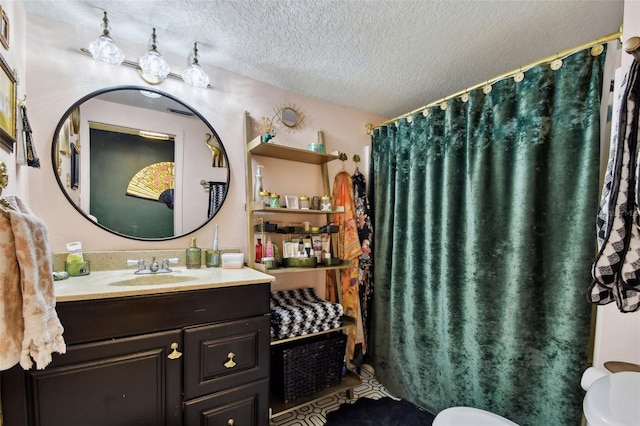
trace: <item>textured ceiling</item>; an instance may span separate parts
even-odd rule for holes
[[[377,1],[333,0],[154,0],[24,0],[26,12],[95,29],[97,37],[103,9],[108,12],[114,39],[147,44],[151,27],[157,28],[161,53],[168,52],[185,57],[194,40],[200,43],[201,63],[220,68],[308,96],[388,118],[394,117],[532,62],[617,31],[622,22],[623,0],[542,1],[494,0],[459,1],[454,0]]]

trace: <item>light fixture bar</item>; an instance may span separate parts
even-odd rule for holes
[[[138,66],[137,62],[133,62],[125,58],[121,65],[124,65],[137,70]],[[182,77],[181,75],[170,72],[167,77],[169,77],[178,80],[183,81]],[[91,57],[92,57],[91,53],[85,48],[80,48],[80,52]],[[209,88],[213,88],[210,84],[206,87]]]
[[[149,131],[140,130],[139,132],[139,136],[150,139],[159,140],[168,140],[171,138],[168,134]]]

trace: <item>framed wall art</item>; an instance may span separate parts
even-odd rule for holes
[[[290,209],[299,209],[299,200],[297,196],[293,195],[285,195],[285,197],[286,207]]]
[[[0,42],[4,47],[5,49],[9,50],[9,20],[7,15],[4,9],[0,5]]]
[[[17,80],[5,59],[0,54],[0,144],[10,152],[13,152],[15,141],[16,143],[16,104],[17,100],[16,93],[16,84]]]
[[[71,189],[78,189],[80,182],[80,154],[79,150],[74,143],[70,143],[71,155],[71,172],[70,185]]]

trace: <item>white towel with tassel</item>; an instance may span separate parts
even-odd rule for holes
[[[0,351],[0,369],[11,368],[18,360],[23,369],[31,369],[34,360],[37,369],[44,369],[52,360],[51,356],[53,352],[66,353],[66,345],[62,335],[64,330],[60,322],[55,309],[56,304],[53,283],[51,259],[48,243],[48,232],[44,223],[36,217],[27,205],[17,197],[3,197],[13,208],[8,210],[10,218],[10,232],[4,232],[8,226],[4,218],[0,224],[2,230],[0,240],[1,255],[8,261],[0,270],[2,277],[2,296],[0,302],[0,311],[9,315],[0,328],[0,343],[8,349]],[[18,357],[15,351],[20,348]],[[16,312],[21,312],[21,318]]]

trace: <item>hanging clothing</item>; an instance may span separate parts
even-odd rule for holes
[[[373,229],[371,218],[371,208],[366,191],[366,179],[357,169],[352,177],[352,181],[354,192],[354,199],[357,221],[357,230],[362,252],[358,260],[358,275],[359,297],[360,312],[362,320],[363,334],[362,353],[366,355],[369,338],[369,332],[371,324],[370,311],[373,292],[373,255],[372,251]]]
[[[35,361],[36,369],[43,369],[52,361],[52,352],[66,353],[66,345],[62,335],[64,330],[56,313],[51,258],[48,246],[48,232],[44,223],[34,215],[28,206],[16,196],[2,198],[13,207],[5,210],[9,213],[9,219],[0,214],[0,256],[3,260],[0,264],[0,312],[5,320],[0,322],[0,370],[8,369],[19,362],[23,369],[30,369]]]
[[[588,290],[587,297],[591,303],[603,305],[615,301],[620,312],[634,312],[640,310],[640,190],[639,177],[640,158],[637,151],[639,146],[640,79],[638,62],[634,60],[623,82],[620,97],[619,117],[613,123],[611,143],[600,206],[597,218],[597,235],[599,251],[592,268],[593,280]]]
[[[351,178],[347,172],[341,170],[334,179],[332,198],[334,207],[344,206],[344,214],[333,214],[333,223],[339,226],[337,249],[338,258],[350,262],[349,268],[338,270],[338,282],[335,281],[333,272],[328,270],[326,283],[327,287],[326,296],[329,301],[340,301],[343,306],[346,315],[357,319],[357,326],[348,328],[349,337],[346,352],[348,359],[353,359],[355,344],[362,343],[363,337],[359,303],[358,278],[358,258],[362,253],[357,228],[357,218],[354,204],[353,189]],[[340,292],[339,299],[337,292]]]

